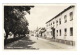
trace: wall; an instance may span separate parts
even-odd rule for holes
[[[76,36],[75,32],[76,34],[76,29],[75,24],[76,26],[75,21],[76,21],[75,17],[76,19],[75,11],[75,7],[72,8],[66,11],[61,15],[51,21],[46,24],[47,27],[46,28],[48,33],[47,36],[51,38],[53,37],[51,34],[51,27],[54,27],[55,29],[55,35],[56,39],[60,39],[64,40],[75,41]],[[74,20],[70,21],[70,14],[69,16],[70,12],[73,12],[73,19]],[[73,27],[73,36],[70,36],[70,27]],[[64,21],[64,15],[67,15],[67,22],[65,24]],[[67,36],[64,36],[65,33],[64,32],[65,27],[67,30]],[[59,26],[59,18],[61,18],[61,24]],[[59,36],[59,31],[61,28],[61,36]],[[56,24],[56,20],[58,20],[58,27]],[[57,34],[56,30],[58,30],[58,36],[56,36]],[[48,26],[47,25],[51,24],[52,22],[52,25]],[[54,21],[55,24],[53,24]]]

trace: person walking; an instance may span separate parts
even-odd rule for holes
[[[38,39],[38,33],[37,35],[37,41]]]

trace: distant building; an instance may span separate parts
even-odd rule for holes
[[[74,45],[75,41],[76,34],[75,36],[76,29],[75,31],[76,27],[75,29],[75,21],[76,19],[75,14],[76,16],[75,11],[75,6],[71,5],[73,6],[69,6],[69,7],[65,9],[53,18],[46,22],[46,27],[47,31],[46,34],[47,32],[47,37],[50,38],[56,39],[55,40],[55,41],[68,44],[73,45]]]

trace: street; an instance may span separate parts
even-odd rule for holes
[[[76,45],[75,46],[76,34],[76,29],[74,25],[72,25],[76,23],[74,23],[75,19],[76,16],[72,15],[75,14],[75,6],[74,4],[72,5],[66,6],[60,5],[62,6],[57,6],[53,5],[49,6],[41,6],[43,5],[39,6],[34,5],[28,6],[4,6],[4,15],[5,13],[4,18],[4,49],[34,49],[38,50],[43,49],[74,49]]]
[[[44,39],[35,37],[33,35],[32,37],[31,35],[30,40],[25,37],[17,41],[10,43],[3,48],[8,49],[37,49],[35,50],[42,49],[70,49],[74,48],[74,47],[67,45],[59,43],[53,42],[49,40]]]

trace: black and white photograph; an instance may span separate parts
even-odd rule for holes
[[[74,50],[76,47],[76,39],[77,37],[76,32],[77,34],[76,25],[76,4],[74,3],[72,4],[16,4],[18,5],[12,4],[4,4],[3,7],[4,24],[4,37],[3,42],[4,42],[3,46],[4,44],[4,49],[8,50],[10,49],[15,50],[13,49],[18,49],[33,50],[43,50],[41,49],[48,50]]]

